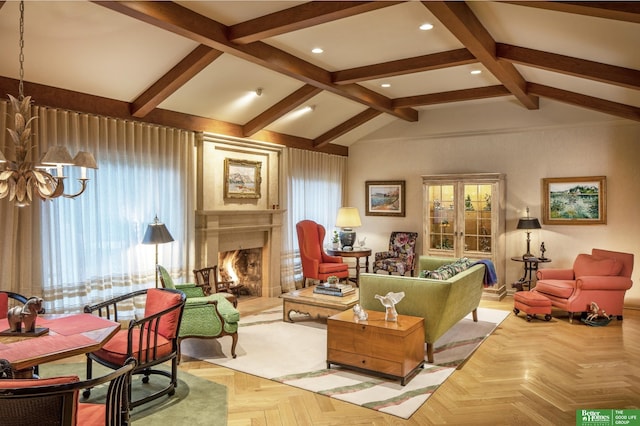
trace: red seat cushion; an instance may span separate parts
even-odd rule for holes
[[[574,293],[575,289],[575,280],[541,280],[537,282],[535,287],[536,291],[546,294],[552,295],[560,298],[567,299]]]
[[[78,403],[77,420],[77,425],[86,426],[105,426],[106,408],[105,404],[88,403]]]
[[[74,383],[79,381],[79,377],[75,375],[70,375],[68,376],[60,376],[51,378],[33,379],[6,379],[0,380],[0,389],[5,389],[21,387],[46,386],[60,384]]]
[[[179,304],[181,300],[181,294],[167,291],[160,289],[148,289],[145,308],[145,317],[156,314],[157,313]],[[178,309],[165,315],[160,319],[159,326],[159,333],[167,339],[172,339],[176,337],[178,332],[178,324],[181,311]]]
[[[100,349],[93,353],[101,359],[119,365],[123,365],[128,357],[127,348],[128,330],[121,330]],[[138,360],[138,356],[140,329],[134,329],[132,334],[133,338],[132,347],[132,352],[131,356],[135,357],[139,363],[145,363],[149,360],[167,355],[172,352],[172,342],[159,334],[156,349],[156,355],[154,356],[151,348],[149,355],[145,351],[148,347],[146,340],[146,335],[143,341],[142,354]],[[151,340],[151,347],[153,347],[153,334]]]
[[[322,274],[334,273],[348,271],[348,265],[345,263],[323,263],[319,264],[319,273]]]

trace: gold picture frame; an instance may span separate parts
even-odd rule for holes
[[[224,161],[224,198],[251,199],[257,199],[261,198],[261,167],[262,163],[258,161],[252,161],[237,159],[226,158]]]
[[[390,216],[405,217],[405,180],[400,181],[365,181],[366,191],[366,210],[365,214],[368,216]]]
[[[606,193],[606,176],[589,176],[587,177],[547,178],[542,179],[543,209],[543,224],[550,225],[582,225],[607,224]]]

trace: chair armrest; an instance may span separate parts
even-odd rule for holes
[[[576,284],[577,288],[581,288],[583,290],[589,290],[618,291],[631,289],[632,281],[629,277],[613,276],[581,276],[576,279]]]
[[[83,308],[84,313],[92,313],[97,312],[99,317],[104,317],[111,320],[113,315],[113,321],[119,322],[117,305],[119,302],[133,298],[137,296],[146,295],[147,290],[144,289],[123,295],[95,304],[89,305],[85,305],[84,310]]]
[[[385,252],[379,252],[375,253],[375,261],[381,260],[389,258],[393,258],[396,257],[396,253],[394,252],[389,251]]]
[[[322,254],[322,263],[343,263],[342,257],[340,256],[333,256],[329,255],[324,252]]]
[[[572,269],[556,269],[550,268],[552,269],[541,269],[537,271],[536,276],[538,280],[550,279],[559,280],[570,280],[574,279],[574,273]]]

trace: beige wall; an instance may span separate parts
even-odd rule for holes
[[[626,294],[626,306],[640,307],[640,124],[630,121],[606,119],[590,124],[574,124],[562,127],[548,123],[554,117],[546,117],[528,130],[502,129],[493,133],[488,128],[479,133],[465,128],[463,133],[448,132],[434,124],[438,131],[448,136],[432,136],[424,115],[419,123],[400,123],[352,145],[349,152],[348,205],[359,207],[364,225],[356,230],[359,236],[367,236],[367,246],[376,251],[386,250],[390,231],[422,231],[422,174],[481,172],[500,172],[506,174],[507,223],[505,256],[507,267],[505,281],[508,287],[522,275],[522,264],[508,260],[512,256],[518,256],[526,252],[525,233],[515,230],[518,218],[525,215],[525,207],[530,206],[532,216],[541,218],[541,179],[547,177],[571,177],[605,175],[607,179],[607,225],[575,226],[543,225],[543,229],[532,233],[532,252],[537,255],[540,242],[545,241],[546,255],[554,261],[546,267],[570,267],[578,253],[589,252],[593,247],[634,253],[636,257],[633,275],[634,287]],[[395,218],[365,216],[365,180],[406,180],[406,218]],[[468,124],[465,116],[458,113],[458,122]]]

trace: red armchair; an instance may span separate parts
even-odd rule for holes
[[[343,262],[341,257],[328,255],[324,250],[323,243],[326,232],[324,227],[311,220],[304,220],[297,223],[296,227],[298,239],[303,272],[303,285],[306,285],[307,279],[326,281],[327,277],[334,275],[343,279],[348,279],[349,273],[347,264]]]
[[[620,321],[623,317],[623,308],[625,292],[632,286],[631,276],[633,268],[634,254],[597,249],[592,249],[592,254],[579,254],[574,262],[572,269],[542,269],[537,271],[537,282],[534,290],[551,300],[552,306],[569,312],[569,321],[572,322],[574,312],[588,312],[591,302],[596,302],[601,309],[609,316],[616,315]]]

